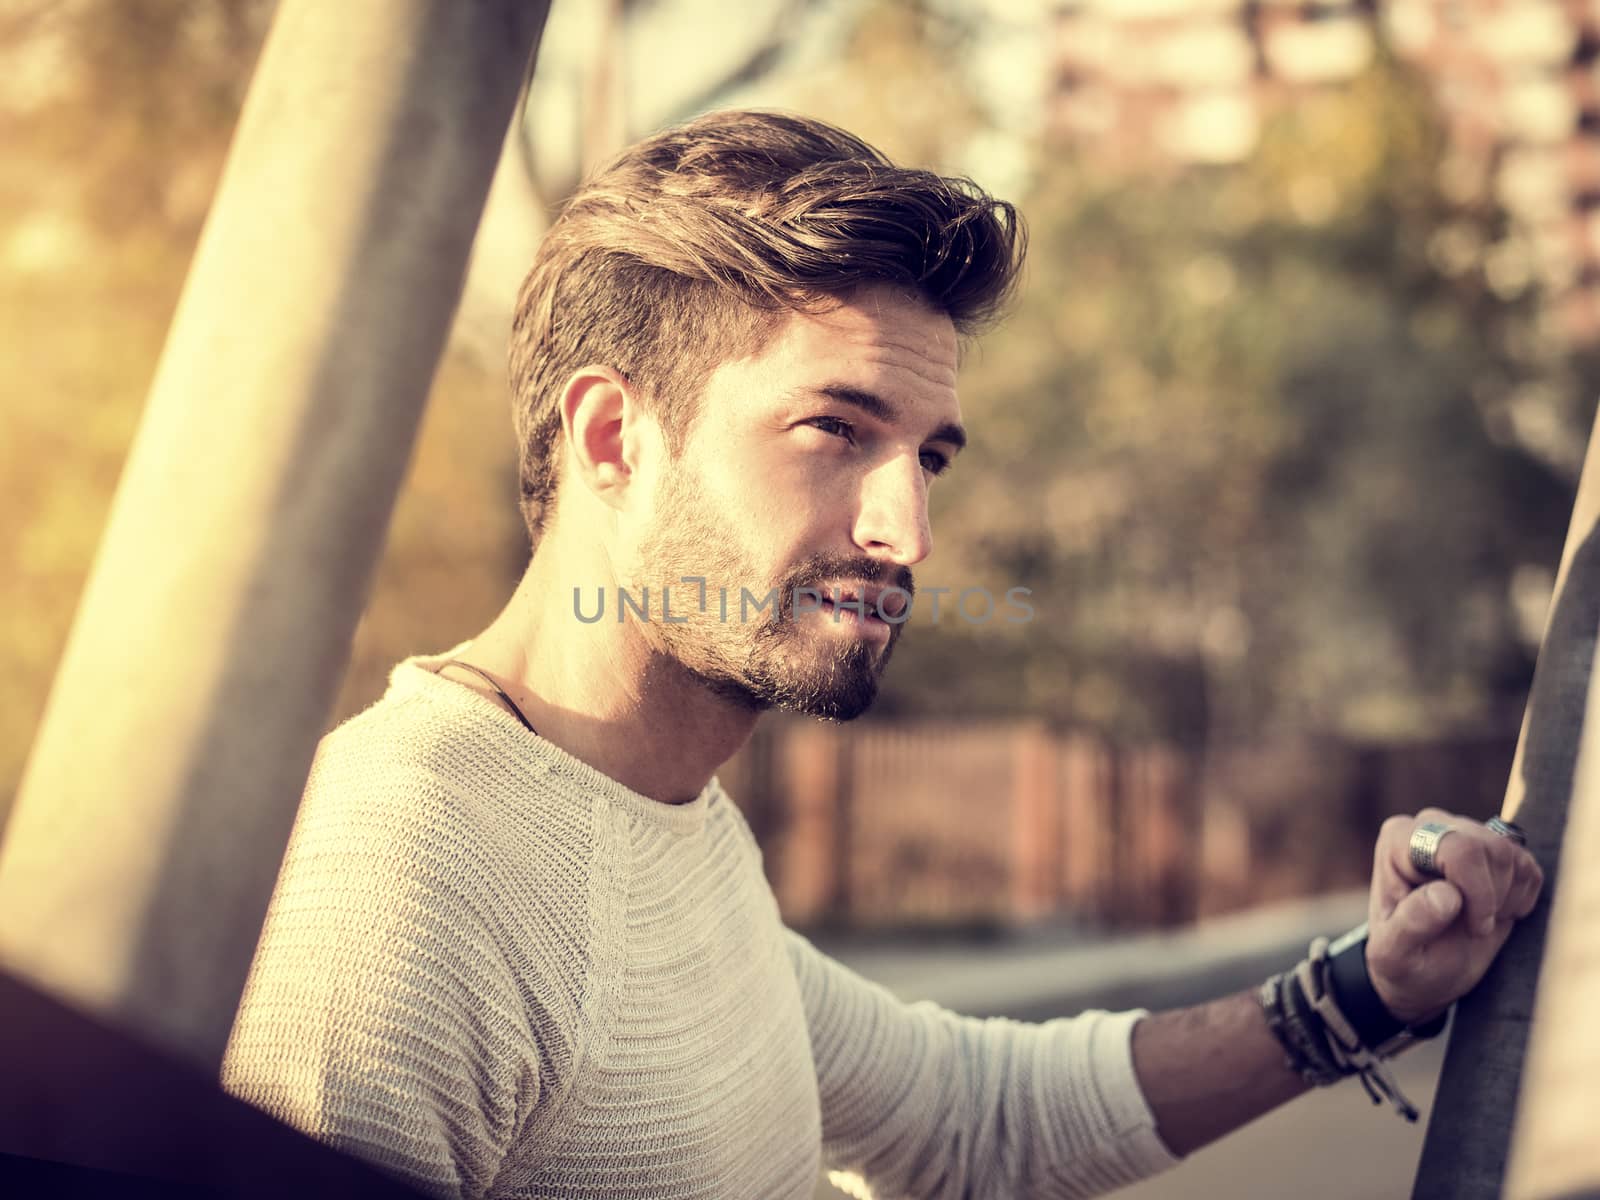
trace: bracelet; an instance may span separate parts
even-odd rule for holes
[[[1390,1057],[1417,1041],[1430,1039],[1442,1032],[1448,1020],[1449,1009],[1422,1025],[1408,1027],[1390,1013],[1372,984],[1366,961],[1368,925],[1363,922],[1329,946],[1328,987],[1361,1043],[1384,1057]]]
[[[1387,1010],[1372,984],[1365,962],[1367,926],[1362,924],[1331,944],[1325,936],[1313,940],[1308,955],[1291,971],[1272,976],[1259,990],[1258,997],[1267,1025],[1285,1052],[1285,1065],[1313,1086],[1327,1086],[1349,1075],[1357,1075],[1375,1104],[1387,1097],[1405,1119],[1414,1123],[1420,1116],[1384,1063],[1388,1057],[1418,1040],[1438,1036],[1448,1019],[1448,1010],[1423,1025],[1409,1028]]]
[[[1296,975],[1312,1008],[1321,1019],[1334,1057],[1351,1073],[1357,1074],[1374,1104],[1379,1104],[1386,1096],[1406,1120],[1413,1123],[1418,1119],[1419,1112],[1402,1091],[1377,1050],[1364,1044],[1351,1025],[1328,986],[1328,938],[1320,937],[1313,941],[1308,957],[1296,969]]]
[[[1339,1065],[1318,1029],[1320,1018],[1305,1005],[1291,974],[1286,973],[1272,976],[1262,987],[1259,997],[1268,1025],[1285,1051],[1285,1066],[1299,1074],[1310,1086],[1326,1086],[1337,1082],[1351,1072]]]
[[[1299,1073],[1301,1061],[1284,1028],[1281,994],[1282,975],[1275,975],[1264,982],[1258,992],[1258,1000],[1269,1030],[1278,1041],[1285,1054],[1284,1065],[1288,1069]]]

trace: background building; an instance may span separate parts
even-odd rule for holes
[[[1241,163],[1257,148],[1264,121],[1318,90],[1346,86],[1385,53],[1416,66],[1431,85],[1447,127],[1451,152],[1444,165],[1446,186],[1461,201],[1496,200],[1514,217],[1514,227],[1501,243],[1479,247],[1441,242],[1437,252],[1445,257],[1484,256],[1494,288],[1512,298],[1536,281],[1546,286],[1553,333],[1585,343],[1600,336],[1600,48],[1600,6],[1586,0],[1084,0],[1059,4],[1053,14],[1049,125],[1055,137],[1113,165],[1220,165]]]

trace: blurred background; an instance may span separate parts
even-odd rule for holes
[[[1360,909],[1374,834],[1384,815],[1433,803],[1481,816],[1500,806],[1600,381],[1600,20],[1586,0],[746,0],[735,17],[714,0],[556,0],[525,108],[490,197],[469,280],[331,726],[377,699],[395,660],[462,641],[495,616],[525,565],[503,364],[512,297],[544,226],[589,167],[647,131],[715,106],[799,109],[849,127],[901,160],[967,175],[1021,205],[1032,232],[1030,267],[1012,318],[968,354],[961,399],[974,440],[950,486],[933,490],[935,553],[918,571],[918,587],[1032,588],[1031,623],[911,622],[874,712],[846,727],[773,717],[721,774],[755,829],[785,919],[904,992],[1026,1017],[1067,1001],[996,969],[995,945],[1073,954],[1138,934],[1178,975],[1122,996],[1111,960],[1071,959],[1084,1003],[1186,1003],[1222,978],[1172,939],[1200,922],[1218,953],[1290,944]],[[0,554],[0,822],[4,822],[274,6],[269,0],[3,0],[0,4]],[[959,949],[918,951],[932,933]]]

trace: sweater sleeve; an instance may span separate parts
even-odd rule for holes
[[[487,1195],[516,1133],[540,1097],[539,1043],[473,894],[455,838],[442,838],[424,810],[449,803],[412,783],[401,805],[334,795],[324,771],[323,786],[308,790],[272,901],[221,1069],[222,1087],[317,1140],[355,1155],[431,1196],[463,1200]]]
[[[1038,1024],[960,1016],[928,1001],[907,1004],[818,951],[801,934],[785,931],[807,1014],[822,1108],[824,1162],[861,1176],[876,1197],[1091,1197],[1154,1174],[1178,1162],[1162,1143],[1132,1067],[1131,1033],[1144,1010],[1116,1013],[1095,1010]]]

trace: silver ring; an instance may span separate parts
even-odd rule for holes
[[[1456,831],[1454,826],[1437,822],[1427,822],[1418,826],[1412,833],[1409,843],[1409,854],[1411,862],[1418,872],[1425,876],[1442,877],[1442,872],[1438,869],[1436,861],[1438,846],[1445,836]]]
[[[1498,816],[1492,816],[1485,823],[1488,829],[1498,835],[1513,841],[1517,846],[1525,847],[1527,843],[1527,837],[1521,827],[1514,823],[1505,821]]]

